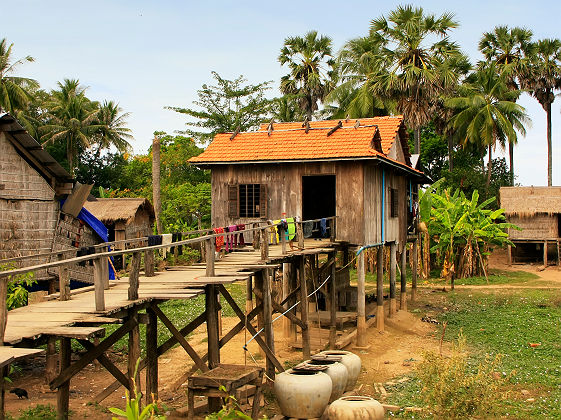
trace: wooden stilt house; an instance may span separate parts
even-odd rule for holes
[[[561,221],[561,187],[501,187],[500,192],[500,206],[504,208],[508,221],[519,227],[523,230],[509,229],[509,237],[515,244],[517,248],[507,250],[509,262],[516,261],[529,261],[537,258],[542,259],[547,266],[548,256],[556,256],[557,262],[560,263]]]
[[[405,244],[408,232],[414,225],[412,215],[416,212],[415,198],[418,184],[426,182],[425,174],[411,166],[407,129],[401,116],[375,118],[263,124],[257,132],[218,134],[202,154],[189,160],[196,165],[211,169],[212,189],[212,226],[224,226],[261,220],[281,218],[282,214],[307,220],[336,216],[336,239],[354,245],[365,245],[386,242],[395,242],[401,247]]]

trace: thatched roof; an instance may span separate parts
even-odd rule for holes
[[[561,187],[535,187],[500,187],[500,206],[505,209],[506,215],[515,215],[525,217],[532,216],[539,213],[544,214],[550,214],[561,213]]]
[[[98,198],[86,201],[83,206],[103,223],[112,223],[123,220],[128,223],[133,220],[138,211],[144,210],[148,212],[151,219],[155,218],[154,208],[148,199],[144,198]]]

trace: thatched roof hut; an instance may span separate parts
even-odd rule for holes
[[[501,208],[505,208],[505,213],[509,216],[517,216],[522,218],[533,217],[538,214],[547,215],[561,214],[561,187],[502,187],[500,190],[500,200]]]
[[[109,234],[109,240],[115,240],[116,241],[146,236],[152,233],[155,217],[154,208],[148,199],[144,198],[94,198],[85,202],[84,207],[103,223],[108,228]]]

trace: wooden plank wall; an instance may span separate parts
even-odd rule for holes
[[[363,212],[363,172],[361,163],[353,162],[320,162],[316,163],[295,163],[248,165],[230,165],[212,168],[212,226],[221,226],[258,221],[262,219],[239,219],[229,220],[228,215],[228,203],[227,188],[228,184],[247,184],[251,183],[268,184],[268,219],[280,218],[283,212],[290,216],[302,217],[302,175],[336,175],[336,200],[337,204],[336,213],[339,217],[337,221],[337,239],[347,241],[358,244],[363,242],[363,236],[361,231]]]

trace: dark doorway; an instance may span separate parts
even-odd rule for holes
[[[302,195],[303,193],[302,204],[303,208],[302,210],[303,220],[309,220],[335,216],[336,214],[336,175],[321,175],[317,176],[302,176]]]

